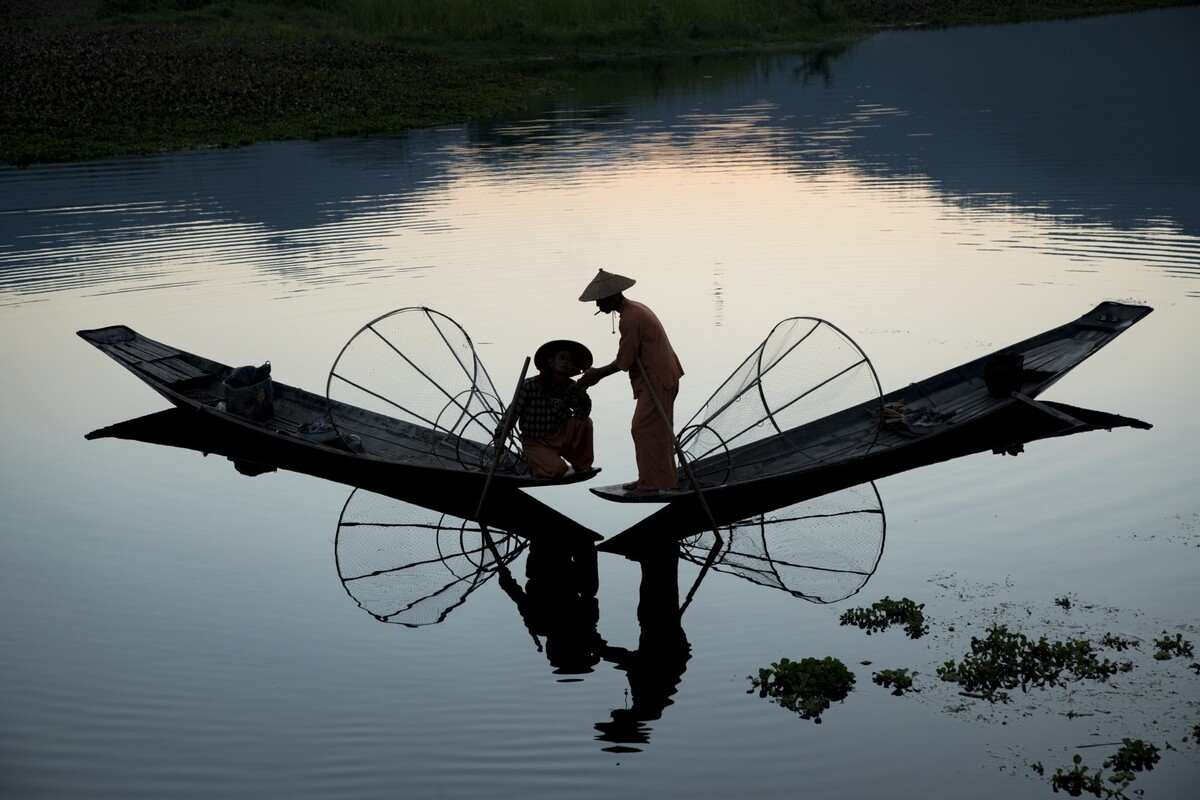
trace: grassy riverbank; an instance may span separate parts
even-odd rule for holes
[[[534,97],[563,88],[545,64],[569,65],[600,59],[629,59],[724,51],[827,47],[862,38],[883,27],[970,24],[1081,16],[1191,3],[1128,0],[656,0],[330,0],[7,0],[0,10],[0,162],[19,165],[204,146],[233,146],[269,139],[317,138],[391,132],[521,111]]]

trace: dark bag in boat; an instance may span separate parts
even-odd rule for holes
[[[273,402],[272,383],[270,375],[270,361],[259,367],[245,366],[234,369],[224,382],[226,410],[231,414],[256,421],[262,421],[273,417]]]
[[[1012,392],[1021,390],[1024,368],[1024,356],[1020,354],[995,354],[988,358],[984,366],[984,379],[990,395],[994,397],[1009,397]]]

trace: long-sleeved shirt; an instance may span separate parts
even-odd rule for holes
[[[679,360],[658,317],[645,305],[626,298],[620,310],[619,330],[621,335],[615,362],[618,368],[628,372],[635,396],[643,386],[641,371],[637,368],[636,361],[640,357],[651,380],[658,389],[676,385],[684,372]]]
[[[538,375],[523,381],[513,405],[522,437],[539,437],[551,435],[570,417],[587,418],[591,410],[591,399],[573,380],[567,379],[557,382]]]

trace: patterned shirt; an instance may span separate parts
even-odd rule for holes
[[[570,417],[584,419],[590,415],[591,399],[573,380],[567,379],[561,382],[548,381],[540,375],[524,380],[513,404],[513,410],[517,417],[522,436],[528,438],[544,437],[554,433]]]

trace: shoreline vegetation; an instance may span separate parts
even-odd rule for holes
[[[260,0],[4,0],[0,16],[0,164],[21,166],[204,147],[243,146],[257,141],[362,136],[518,114],[538,100],[567,91],[570,70],[691,56],[772,51],[831,53],[888,28],[956,26],[1073,18],[1195,4],[1196,0],[686,0]]]

